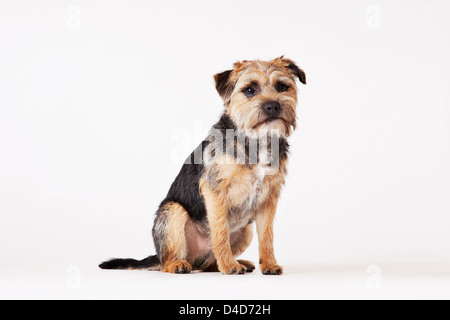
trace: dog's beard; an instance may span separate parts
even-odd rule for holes
[[[252,138],[256,138],[263,135],[267,132],[272,132],[276,136],[280,138],[286,138],[290,136],[292,132],[295,128],[295,123],[288,122],[283,118],[267,118],[267,119],[256,123],[249,126],[243,129],[244,134]]]
[[[270,118],[265,121],[261,123],[257,126],[256,131],[261,132],[267,131],[274,132],[277,136],[282,137],[286,137],[290,135],[291,129],[291,125],[287,123],[284,119],[278,118]]]

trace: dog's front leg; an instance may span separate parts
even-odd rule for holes
[[[215,191],[210,189],[205,183],[201,189],[203,197],[204,197],[208,221],[211,233],[212,249],[217,262],[218,270],[224,274],[244,274],[246,270],[246,267],[238,262],[233,255],[231,247],[227,215],[228,211],[228,208],[225,200],[220,197]]]
[[[267,199],[263,206],[256,215],[255,219],[259,241],[260,265],[261,272],[266,275],[281,275],[283,271],[283,268],[277,264],[274,253],[273,240],[273,224],[277,206],[278,198],[272,197],[271,199]]]

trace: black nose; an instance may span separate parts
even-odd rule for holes
[[[265,102],[262,106],[263,110],[265,111],[267,115],[271,117],[275,117],[279,114],[281,110],[281,106],[279,102],[275,101],[268,101],[270,102]]]

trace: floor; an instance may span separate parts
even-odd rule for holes
[[[450,299],[450,264],[389,264],[373,266],[355,264],[349,265],[303,265],[287,264],[284,276],[263,276],[258,269],[252,274],[233,276],[225,276],[218,273],[205,273],[195,272],[188,275],[176,275],[157,272],[133,271],[104,271],[90,265],[56,266],[57,265],[14,268],[0,267],[0,299],[203,299],[207,300],[226,299],[397,299]]]

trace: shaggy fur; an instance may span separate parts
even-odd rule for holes
[[[305,73],[291,60],[282,57],[269,61],[244,61],[235,63],[234,68],[215,75],[216,89],[224,101],[225,109],[220,119],[212,128],[209,135],[187,159],[157,211],[152,233],[157,254],[140,261],[132,259],[113,259],[100,264],[101,269],[133,269],[156,270],[173,273],[188,273],[194,270],[219,271],[225,274],[241,274],[254,271],[255,267],[252,262],[235,259],[247,249],[252,240],[254,222],[258,233],[260,253],[260,267],[263,274],[280,275],[282,271],[275,258],[273,244],[273,223],[279,196],[285,180],[289,146],[287,139],[297,126],[296,113],[298,89],[296,79],[306,85]]]

